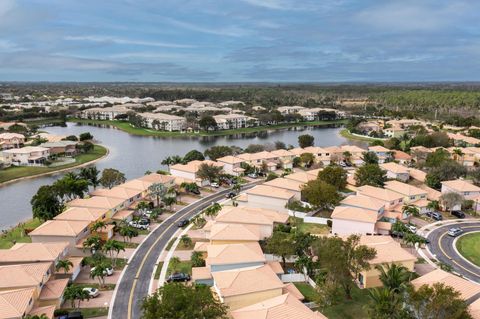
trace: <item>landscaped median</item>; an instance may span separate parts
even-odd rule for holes
[[[474,232],[476,233],[471,233],[463,235],[464,236],[459,237],[456,243],[456,247],[461,255],[474,264],[480,267],[480,232]]]
[[[274,125],[252,127],[226,130],[208,131],[199,131],[198,133],[192,132],[176,132],[160,131],[144,128],[133,127],[129,122],[125,121],[109,120],[93,120],[85,119],[69,118],[68,121],[71,122],[84,124],[103,125],[111,126],[133,135],[149,136],[172,137],[199,136],[197,137],[208,136],[220,136],[243,133],[251,133],[263,131],[279,129],[302,126],[323,126],[339,124],[345,124],[347,120],[319,121],[302,122],[290,123],[285,123]]]
[[[77,167],[91,163],[100,159],[108,154],[108,150],[106,147],[99,145],[94,145],[93,151],[83,154],[81,154],[75,157],[75,162],[63,165],[52,167],[23,166],[14,166],[0,170],[0,184],[13,181],[19,179],[32,177],[54,173],[60,171]]]

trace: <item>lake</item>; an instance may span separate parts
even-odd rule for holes
[[[362,142],[350,142],[339,134],[341,127],[298,127],[285,129],[233,135],[227,136],[205,137],[187,137],[183,138],[135,136],[113,128],[68,123],[66,127],[50,127],[42,129],[50,133],[61,135],[78,135],[84,132],[91,132],[99,143],[109,148],[110,155],[96,164],[99,170],[106,168],[115,168],[124,173],[128,179],[139,177],[148,170],[153,171],[166,168],[159,163],[167,156],[178,155],[182,156],[192,149],[202,151],[214,145],[225,145],[238,146],[244,148],[251,144],[266,144],[281,141],[288,145],[298,146],[298,136],[304,134],[310,134],[315,137],[315,146],[323,146],[340,145],[349,143],[365,146]],[[0,187],[0,200],[2,204],[0,211],[0,229],[6,228],[31,217],[31,211],[30,200],[40,186],[50,184],[65,173],[58,174],[20,181]]]

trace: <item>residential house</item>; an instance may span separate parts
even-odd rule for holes
[[[36,146],[26,146],[28,147],[10,149],[2,151],[2,162],[8,165],[21,166],[41,166],[45,164],[50,155],[49,149],[47,148]]]
[[[38,307],[35,306],[36,297],[35,292],[35,288],[22,288],[24,289],[19,289],[0,291],[0,318],[5,319],[23,319],[27,315],[31,316],[44,314],[47,318],[52,319],[54,318],[54,312],[55,308],[54,306]]]
[[[124,209],[124,208],[128,207],[128,203],[124,199],[102,196],[94,196],[87,198],[78,198],[71,201],[66,205],[69,207],[77,207],[90,208],[103,209],[106,214],[106,218],[109,219],[117,212]]]
[[[359,165],[363,165],[363,154],[365,150],[357,146],[353,145],[344,145],[340,147],[340,148],[342,152],[341,154],[344,161],[349,161],[353,164],[359,166]],[[350,156],[346,157],[347,152]]]
[[[368,185],[364,185],[357,188],[356,190],[356,194],[359,195],[371,197],[379,200],[383,202],[385,206],[385,210],[393,210],[397,207],[403,205],[403,195],[388,189],[381,188]]]
[[[67,258],[68,252],[68,242],[53,242],[51,243],[17,243],[9,249],[0,249],[0,265],[8,265],[23,264],[47,262],[54,266],[59,260]],[[54,271],[53,266],[51,271]]]
[[[89,227],[90,223],[89,221],[78,221],[56,220],[49,220],[44,223],[29,233],[33,243],[68,242],[69,252],[70,256],[85,256],[85,252],[83,252],[83,248],[81,245],[83,241],[90,233]]]
[[[286,206],[295,199],[295,193],[291,191],[270,186],[264,185],[258,185],[248,190],[237,199],[239,205],[257,208],[261,208],[270,209],[281,212],[287,212]]]
[[[295,173],[289,174],[284,176],[284,178],[290,180],[298,182],[304,184],[308,183],[309,181],[317,179],[319,170],[312,170],[310,171],[299,171]]]
[[[280,149],[269,152],[277,158],[283,169],[292,169],[293,167],[293,160],[296,156],[294,153],[288,150],[283,149]]]
[[[262,266],[266,263],[266,259],[260,246],[257,242],[249,242],[245,243],[216,245],[209,245],[207,248],[206,266],[210,267],[211,272],[223,271],[258,266]]]
[[[239,176],[243,174],[245,170],[241,166],[241,164],[245,161],[237,157],[230,155],[227,156],[219,158],[216,159],[217,162],[223,164],[223,169],[225,173],[235,176]]]
[[[175,164],[170,167],[170,171],[171,175],[175,177],[179,177],[190,180],[202,186],[210,184],[208,180],[203,180],[196,175],[201,165],[205,164],[208,165],[223,168],[223,164],[215,161],[207,160],[200,161],[200,160],[189,161],[187,164]]]
[[[394,150],[393,152],[394,160],[395,161],[401,164],[406,165],[410,164],[412,160],[412,156],[407,153],[398,150]]]
[[[424,147],[425,146],[416,146],[410,148],[410,153],[412,157],[412,159],[416,162],[423,161],[427,159],[428,154],[432,153],[433,151],[432,149]]]
[[[136,179],[143,182],[146,182],[156,184],[158,183],[163,184],[168,188],[175,186],[175,177],[168,175],[160,174],[156,173],[152,173],[143,176],[139,178]]]
[[[271,153],[266,151],[261,151],[263,152],[251,153],[243,153],[236,156],[241,159],[246,163],[252,166],[254,166],[261,169],[263,164],[266,163],[267,165],[268,170],[272,171],[276,170],[278,157],[275,155]]]
[[[410,176],[409,169],[402,165],[398,164],[394,162],[386,162],[388,163],[379,164],[381,168],[386,171],[386,175],[388,179],[393,179],[398,180],[402,182],[407,182],[410,178]]]
[[[349,206],[337,206],[331,214],[332,224],[332,234],[342,235],[359,234],[372,234],[376,233],[376,225],[378,217],[378,213],[371,210]]]
[[[230,312],[231,317],[234,319],[273,319],[284,318],[307,319],[327,319],[327,317],[317,311],[313,311],[300,301],[299,301],[297,297],[290,293],[288,293],[259,302],[252,305],[235,310]]]
[[[0,149],[3,150],[22,147],[25,142],[25,136],[21,134],[15,133],[0,133]]]
[[[149,181],[143,177],[136,179],[130,180],[124,183],[117,186],[118,187],[136,190],[141,192],[141,198],[145,198],[149,195],[149,191],[148,190],[151,185],[155,183],[150,181]],[[174,182],[170,182],[169,181],[169,186],[170,184]]]
[[[161,113],[138,113],[137,115],[144,119],[146,126],[153,129],[157,130],[170,131],[181,131],[185,127],[186,123],[186,119],[183,117]]]
[[[385,210],[385,202],[376,198],[360,195],[349,195],[343,199],[340,203],[341,206],[345,206],[359,208],[363,209],[370,210],[377,213],[378,215],[382,214]]]
[[[448,137],[454,141],[454,145],[457,146],[465,146],[469,147],[476,146],[480,145],[480,139],[456,133],[447,133]]]
[[[390,120],[385,123],[392,126],[399,126],[405,129],[408,128],[409,128],[412,126],[425,126],[425,122],[421,121],[422,120],[410,119],[402,119],[398,120]]]
[[[473,167],[478,160],[478,152],[477,152],[475,147],[462,148],[452,147],[451,147],[446,150],[450,153],[453,160],[466,167]]]
[[[142,199],[142,191],[138,189],[127,188],[119,186],[117,186],[110,189],[106,188],[100,189],[102,188],[96,189],[89,194],[95,196],[120,199],[124,201],[124,207],[130,206],[133,202],[138,201]]]
[[[40,147],[43,147],[48,149],[51,156],[55,155],[60,156],[73,156],[77,154],[77,147],[76,147],[78,143],[74,141],[59,141],[57,142],[48,142],[40,144]]]
[[[405,131],[401,126],[397,125],[393,125],[389,127],[383,129],[383,132],[386,137],[393,138],[393,137],[398,138],[404,135],[405,133]]]
[[[472,319],[480,319],[480,298],[470,304],[469,307],[469,312],[472,317]]]
[[[264,183],[263,185],[274,187],[285,190],[293,192],[296,200],[301,200],[301,191],[304,184],[304,183],[299,182],[294,180],[283,178],[276,178],[274,179]]]
[[[370,266],[371,266],[369,270],[365,270],[359,273],[357,280],[361,287],[364,288],[381,287],[383,285],[379,278],[380,273],[376,268],[376,266],[384,266],[394,264],[400,265],[405,267],[412,272],[414,271],[414,265],[417,259],[418,258],[401,247],[401,244],[389,236],[360,236],[360,244],[376,250],[376,255],[374,259],[369,262]]]
[[[227,305],[231,311],[233,311],[275,297],[282,296],[284,285],[272,269],[267,265],[258,267],[245,268],[234,270],[216,272],[212,273],[214,283],[213,287],[221,301]]]
[[[472,200],[480,196],[480,187],[475,185],[470,182],[464,180],[458,179],[459,180],[442,181],[441,193],[444,194],[453,192],[463,196],[467,200],[471,199]]]
[[[331,162],[331,156],[329,150],[319,147],[311,146],[303,149],[305,152],[313,154],[315,157],[315,161],[324,165],[329,165]]]
[[[257,242],[266,238],[262,235],[261,226],[257,225],[239,224],[231,224],[213,223],[209,232],[207,232],[207,237],[212,245],[239,243]]]
[[[387,189],[397,193],[403,195],[403,200],[404,204],[410,204],[423,199],[427,199],[427,192],[424,190],[414,186],[404,183],[397,181],[387,181],[384,186],[386,190]]]
[[[305,107],[299,106],[281,106],[277,108],[277,111],[281,113],[283,115],[294,114],[299,112],[300,111],[305,109]]]
[[[418,169],[412,168],[408,168],[409,174],[412,179],[420,182],[424,184],[425,180],[427,174],[423,171]]]
[[[391,160],[392,160],[392,151],[382,146],[378,145],[374,146],[372,146],[368,147],[368,151],[371,152],[372,152],[377,155],[378,159],[380,164],[385,163]]]

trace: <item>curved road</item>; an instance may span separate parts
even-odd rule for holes
[[[469,279],[480,283],[480,268],[463,259],[454,248],[454,244],[455,238],[447,235],[448,229],[455,227],[459,227],[463,229],[465,234],[473,232],[480,231],[480,221],[476,222],[460,223],[452,223],[435,229],[430,232],[427,237],[430,241],[428,247],[431,253],[435,255],[438,260],[453,267],[454,271]]]
[[[148,295],[149,287],[154,268],[160,254],[178,229],[177,222],[183,219],[189,219],[205,208],[213,203],[224,199],[226,194],[232,190],[227,189],[201,199],[178,211],[154,230],[148,238],[146,238],[138,248],[134,256],[129,262],[119,283],[117,283],[115,299],[113,300],[109,314],[109,318],[116,319],[137,319],[141,317],[141,307],[142,299]],[[255,182],[243,186],[241,190],[246,190],[255,186],[259,182]]]

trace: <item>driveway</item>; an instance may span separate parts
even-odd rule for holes
[[[83,268],[77,277],[74,282],[77,283],[96,283],[98,284],[99,282],[97,278],[91,278],[90,275],[90,266],[85,266],[87,267],[83,267]],[[118,282],[121,272],[121,270],[118,270],[114,271],[113,275],[105,277],[105,283],[108,284],[115,284]]]

